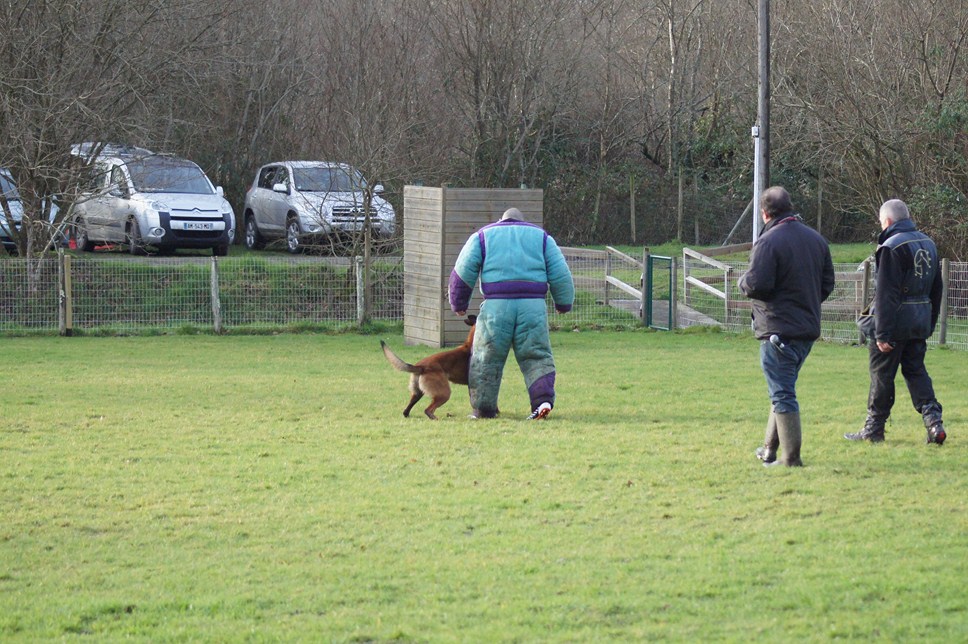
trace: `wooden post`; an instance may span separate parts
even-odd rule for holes
[[[59,288],[58,309],[59,335],[64,336],[72,336],[73,329],[72,312],[72,299],[71,292],[72,288],[71,271],[71,257],[65,254],[62,248],[58,248],[57,252],[58,256],[58,284]]]
[[[366,310],[365,303],[364,265],[364,260],[362,256],[355,256],[357,308],[357,321],[358,325],[362,325],[365,321]]]
[[[863,279],[861,293],[861,309],[865,308],[870,301],[870,289],[871,263],[869,259],[863,261]],[[866,342],[866,339],[862,333],[858,332],[858,342]]]
[[[941,267],[943,283],[943,287],[940,311],[939,316],[939,344],[943,346],[946,344],[947,326],[947,321],[949,308],[948,301],[950,270],[950,261],[947,259],[942,259]]]
[[[630,175],[629,179],[630,191],[630,220],[631,238],[633,245],[636,241],[636,221],[635,198],[635,191],[634,176]]]
[[[220,335],[223,331],[222,324],[222,316],[220,300],[219,278],[217,256],[213,255],[211,258],[211,279],[210,283],[211,293],[211,302],[213,317],[213,324],[215,333]]]
[[[816,228],[818,233],[822,234],[823,206],[823,182],[824,178],[823,173],[823,167],[821,167],[819,171],[817,193],[817,226]]]
[[[683,189],[684,191],[682,169],[680,165],[678,169],[679,174],[678,179],[678,194],[677,217],[677,240],[682,241],[683,237]]]
[[[607,278],[611,275],[611,254],[606,248],[605,257],[605,274],[606,278],[604,288],[604,306],[608,308],[610,301],[610,285]]]
[[[72,287],[72,260],[71,256],[65,255],[64,268],[65,281],[64,282],[65,308],[66,336],[73,336],[73,310]]]

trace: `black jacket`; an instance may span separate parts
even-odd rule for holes
[[[943,284],[936,245],[928,236],[918,231],[914,222],[908,218],[894,223],[880,234],[875,257],[876,271],[874,307],[875,339],[882,342],[901,341],[912,339],[927,339],[933,332],[940,312]]]
[[[738,285],[742,292],[752,300],[753,329],[757,339],[767,339],[774,333],[785,339],[816,340],[821,334],[821,303],[828,298],[834,287],[835,280],[832,260],[828,244],[821,235],[792,215],[778,216],[769,222],[752,248],[749,271],[741,277]]]

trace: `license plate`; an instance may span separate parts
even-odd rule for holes
[[[183,222],[184,230],[209,231],[213,229],[213,224],[209,222]]]

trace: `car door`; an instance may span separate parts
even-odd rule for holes
[[[99,162],[95,164],[89,190],[75,206],[75,211],[80,224],[82,222],[90,239],[99,240],[105,240],[109,238],[108,226],[109,220],[108,216],[111,196],[109,194],[112,171],[112,167],[109,163]]]
[[[266,209],[272,231],[281,235],[285,229],[287,215],[290,209],[288,192],[291,188],[290,172],[286,166],[277,166],[274,173],[270,178],[271,183],[266,194]],[[287,193],[276,192],[273,187],[281,183],[287,187]]]
[[[130,203],[131,190],[130,181],[121,164],[116,164],[111,167],[106,194],[100,202],[103,207],[99,208],[98,217],[98,222],[101,227],[102,239],[107,241],[126,242],[125,227],[131,210]]]
[[[275,166],[263,166],[259,171],[255,184],[249,196],[249,205],[259,230],[264,234],[269,230],[269,225],[267,213],[267,191],[271,189],[271,179],[275,172]]]

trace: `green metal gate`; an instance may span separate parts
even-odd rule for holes
[[[646,312],[646,324],[651,328],[662,330],[671,330],[676,328],[676,296],[675,263],[672,257],[653,255],[649,254],[647,259],[646,274]]]

